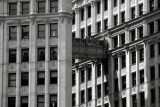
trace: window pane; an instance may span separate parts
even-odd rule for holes
[[[9,40],[16,40],[17,38],[17,26],[10,26],[9,29]]]

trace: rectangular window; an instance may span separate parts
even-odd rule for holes
[[[97,98],[100,98],[101,96],[101,84],[97,85]]]
[[[123,34],[120,34],[121,40],[121,45],[124,45],[125,43],[125,33],[121,33]]]
[[[22,14],[24,15],[25,14],[29,14],[29,2],[22,2]]]
[[[50,97],[50,107],[57,107],[57,94],[51,94]],[[43,105],[42,107],[44,107]]]
[[[38,48],[38,61],[45,61],[45,48]]]
[[[38,24],[38,38],[45,38],[45,24]]]
[[[122,68],[125,68],[126,66],[126,55],[122,55],[121,59],[122,61]]]
[[[126,76],[122,76],[122,89],[126,89]]]
[[[158,25],[158,33],[160,30],[160,19],[157,21]]]
[[[118,58],[114,58],[114,70],[117,71],[118,69]]]
[[[45,13],[45,5],[46,5],[45,1],[38,1],[38,13]]]
[[[101,22],[97,22],[97,33],[100,33],[101,31]]]
[[[88,76],[88,81],[91,80],[92,80],[92,68],[90,67],[87,68]]]
[[[81,83],[84,83],[85,79],[85,71],[83,70],[81,70],[80,74],[81,72]]]
[[[37,74],[37,85],[44,85],[45,83],[45,72],[43,71],[38,71]]]
[[[91,16],[91,6],[90,4],[87,8],[88,12],[88,18],[92,17]]]
[[[143,15],[143,4],[139,4],[139,16]]]
[[[150,96],[151,100],[151,104],[154,104],[156,100],[156,98],[154,97],[156,97],[155,93],[155,89],[151,89],[151,98]]]
[[[135,7],[132,7],[131,10],[131,19],[134,19],[135,17]]]
[[[132,65],[136,63],[136,51],[133,51],[132,54]]]
[[[137,107],[137,101],[136,94],[132,95],[132,104],[133,106],[131,107]]]
[[[73,12],[73,14],[72,25],[76,24],[75,23],[75,12]]]
[[[84,39],[85,37],[85,29],[83,27],[81,30],[81,38]]]
[[[76,104],[76,94],[74,92],[72,95],[72,107],[74,107]],[[51,107],[52,107],[52,106],[51,105]]]
[[[115,92],[118,92],[119,90],[118,82],[118,78],[115,78],[114,81],[114,86]]]
[[[140,61],[140,62],[144,61],[144,49],[142,47],[139,51],[139,55],[140,59],[139,57]]]
[[[29,39],[29,25],[22,25],[22,39]]]
[[[155,57],[154,44],[150,45],[150,58],[154,58]]]
[[[58,82],[58,75],[57,70],[51,70],[50,73],[50,84],[57,84]]]
[[[101,64],[98,64],[97,67],[97,77],[100,77],[101,75]]]
[[[108,28],[108,19],[104,19],[104,29],[107,30]]]
[[[125,21],[125,12],[121,12],[121,23],[124,23]]]
[[[80,11],[81,15],[80,13],[81,17],[81,21],[85,20],[84,19],[84,9],[83,7]]]
[[[108,95],[109,91],[109,86],[108,82],[104,82],[104,94],[105,96]]]
[[[92,36],[91,35],[91,26],[89,26],[87,27],[88,31],[88,37]]]
[[[101,10],[101,2],[97,2],[97,14],[100,14]]]
[[[16,98],[14,97],[8,97],[8,107],[16,107]]]
[[[122,107],[126,107],[126,98],[122,98]]]
[[[158,42],[158,55],[160,55],[160,42]]]
[[[50,60],[57,60],[58,58],[57,59],[58,55],[58,51],[57,47],[50,47]]]
[[[117,4],[117,0],[114,0],[114,7],[116,7],[118,3]]]
[[[58,12],[58,0],[51,0],[50,3],[50,13],[57,12]]]
[[[132,86],[136,86],[136,72],[133,72],[132,75]]]
[[[158,0],[158,8],[160,8],[160,0]]]
[[[115,15],[114,18],[114,26],[117,26],[118,24],[118,15]]]
[[[145,105],[145,97],[144,92],[141,92],[140,95],[140,107],[144,107]]]
[[[159,77],[160,79],[160,62],[158,65],[158,69]]]
[[[155,66],[151,66],[150,69],[150,74],[151,78],[150,76],[151,79],[152,80],[150,81],[155,80]]]
[[[81,103],[82,105],[85,101],[85,91],[83,90],[82,89],[80,95],[81,99]]]
[[[29,49],[22,49],[22,54],[21,52],[22,56],[21,61],[24,62],[29,62]]]
[[[51,23],[50,26],[50,37],[57,37],[58,35],[58,24],[56,23]]]
[[[139,38],[142,38],[143,36],[143,26],[139,27],[138,30]]]
[[[118,48],[118,37],[116,36],[114,37],[113,38],[113,43],[115,44],[113,44],[115,49],[117,46]]]
[[[104,0],[104,11],[108,10],[108,0]]]
[[[21,96],[21,107],[28,107],[28,96]]]
[[[8,76],[8,87],[16,87],[16,73],[9,73]]]
[[[9,63],[16,63],[16,49],[10,49],[9,52]]]
[[[44,95],[37,95],[37,107],[44,107]]]
[[[9,3],[9,15],[17,15],[17,3]]]
[[[103,105],[105,106],[103,107],[109,107],[109,104],[107,103]]]
[[[114,107],[119,107],[119,102],[120,101],[116,100],[114,102]]]
[[[29,84],[29,73],[27,72],[21,72],[21,86],[28,86]]]
[[[153,34],[154,32],[154,22],[150,22],[152,23],[149,23],[149,28],[150,34]]]
[[[9,26],[9,40],[16,40],[17,38],[17,26]]]
[[[76,75],[75,71],[72,71],[72,86],[75,86],[76,84]]]
[[[72,38],[76,38],[76,33],[74,32],[72,32]]]
[[[143,69],[139,71],[140,75],[140,84],[144,83],[144,70]]]
[[[154,10],[154,0],[149,0],[149,6],[150,12]]]
[[[136,39],[136,34],[135,29],[134,29],[130,31],[131,37],[131,41],[135,41]]]
[[[88,88],[88,101],[91,101],[92,99],[92,88]]]

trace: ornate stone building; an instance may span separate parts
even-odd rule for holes
[[[72,106],[75,107],[160,107],[160,32],[160,0],[73,0],[72,3],[73,7],[72,8],[74,16],[73,20],[72,29],[72,37],[79,38],[83,38],[103,40],[107,43],[106,48],[107,58],[100,60],[90,60],[86,58],[85,60],[73,59],[74,62],[72,68]]]
[[[71,34],[72,18],[72,11],[71,9],[72,5],[71,0],[0,0],[0,107],[71,107],[71,72],[65,72],[67,71],[71,71],[72,61],[72,38]]]

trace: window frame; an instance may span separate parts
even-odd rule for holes
[[[16,73],[8,73],[8,87],[16,87]],[[10,76],[14,76],[14,78],[12,77]],[[13,78],[13,79],[12,80],[12,78]]]
[[[28,86],[29,84],[29,72],[21,72],[21,86]],[[27,78],[26,79],[26,77],[27,77]]]
[[[37,85],[45,85],[45,71],[38,71],[37,74]],[[41,77],[42,76],[44,77]]]
[[[38,9],[38,14],[42,14],[45,13],[46,7],[46,1],[37,1],[37,7],[38,5],[37,11]],[[40,3],[44,3],[44,6],[42,7],[40,7]]]
[[[17,15],[17,9],[17,2],[11,2],[7,5],[9,5],[8,8],[9,6],[9,15]],[[13,6],[14,7],[16,7],[16,9],[11,8],[12,6],[11,5],[16,5],[16,6]]]

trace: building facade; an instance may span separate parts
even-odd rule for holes
[[[72,38],[71,33],[72,19],[71,0],[0,0],[0,107],[67,107],[71,106],[71,100],[67,100],[71,98],[71,72],[66,72],[71,70],[72,62],[71,58],[72,52]],[[67,83],[69,87],[65,87]]]
[[[72,37],[79,38],[83,38],[104,40],[107,44],[107,58],[100,60],[101,61],[91,60],[73,59],[74,62],[72,68],[72,106],[75,107],[160,107],[160,32],[160,0],[73,0],[72,3],[73,7],[72,8],[74,17],[72,22]]]

